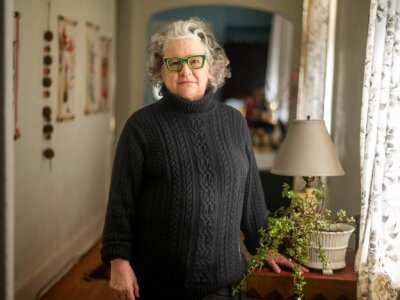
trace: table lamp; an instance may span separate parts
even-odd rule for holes
[[[279,175],[294,176],[302,176],[306,183],[304,191],[311,188],[311,184],[315,177],[324,176],[335,176],[344,175],[344,171],[338,158],[332,141],[323,120],[311,120],[294,120],[289,123],[288,133],[285,139],[279,149],[272,168],[271,173]]]

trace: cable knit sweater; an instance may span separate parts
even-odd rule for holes
[[[246,269],[246,261],[240,250],[240,229],[244,233],[246,246],[250,253],[255,253],[259,240],[258,228],[267,226],[264,197],[245,119],[234,109],[214,100],[212,92],[207,92],[203,99],[191,102],[178,99],[164,90],[161,100],[134,113],[128,120],[121,134],[115,156],[101,251],[102,258],[106,263],[115,258],[129,259],[138,278],[139,285],[152,285],[161,289],[163,285],[173,285],[176,290],[181,292],[184,299],[197,299],[222,287],[232,286],[240,281]],[[155,276],[163,280],[154,280]]]

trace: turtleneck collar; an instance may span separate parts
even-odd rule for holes
[[[162,98],[159,102],[179,112],[188,113],[198,113],[205,112],[215,109],[216,103],[212,96],[213,96],[213,91],[210,89],[206,90],[205,95],[201,99],[194,101],[189,101],[181,99],[174,95],[169,92],[164,85],[161,90]]]

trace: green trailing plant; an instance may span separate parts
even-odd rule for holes
[[[293,292],[297,299],[304,299],[303,288],[306,282],[301,270],[300,266],[308,261],[309,251],[311,244],[309,237],[311,232],[320,231],[330,231],[331,224],[340,223],[356,224],[354,218],[347,216],[345,210],[339,210],[335,215],[331,217],[331,211],[323,208],[327,198],[323,185],[320,181],[318,188],[308,189],[304,192],[296,192],[291,189],[287,183],[283,184],[282,196],[290,199],[292,204],[289,208],[281,208],[274,213],[268,215],[269,225],[267,230],[262,227],[259,231],[261,238],[256,253],[249,262],[247,271],[241,282],[233,290],[233,294],[240,293],[241,288],[247,279],[254,271],[263,267],[270,255],[281,253],[285,254],[294,263],[293,272],[294,288]],[[317,249],[318,256],[325,268],[329,263],[325,255],[320,242],[318,242]]]

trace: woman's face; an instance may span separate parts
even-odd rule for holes
[[[206,90],[209,78],[209,66],[206,59],[203,67],[199,69],[190,69],[187,63],[183,63],[182,69],[179,71],[169,71],[164,63],[162,67],[162,80],[169,92],[185,100],[194,101],[201,99],[204,95]],[[178,39],[169,41],[166,45],[164,51],[164,57],[176,57],[185,58],[194,55],[205,55],[205,48],[200,40],[193,39],[187,38],[189,39]]]

